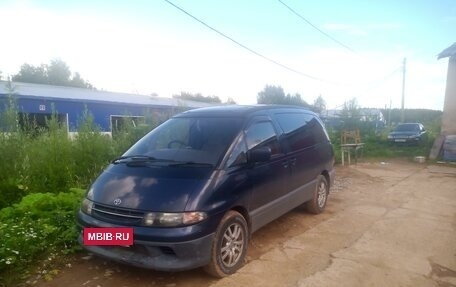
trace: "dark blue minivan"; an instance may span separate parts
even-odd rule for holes
[[[91,252],[123,263],[156,270],[173,271],[183,270],[204,266],[205,270],[214,276],[223,277],[233,273],[243,265],[250,235],[261,227],[302,204],[312,213],[319,213],[324,210],[331,185],[334,181],[334,154],[330,140],[318,116],[312,112],[300,107],[263,105],[265,106],[229,106],[202,108],[188,111],[175,116],[144,136],[123,155],[113,161],[95,181],[88,191],[78,215],[78,222],[81,227],[133,227],[134,244],[130,246],[87,246],[83,244],[83,230],[79,238],[80,243]]]

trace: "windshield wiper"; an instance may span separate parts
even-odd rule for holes
[[[168,166],[175,167],[192,166],[192,167],[196,166],[205,167],[213,167],[213,165],[209,163],[204,163],[188,161],[184,161],[180,162],[173,162],[168,165]]]
[[[142,155],[133,155],[129,156],[122,156],[113,160],[112,163],[114,164],[118,164],[124,162],[124,160],[130,160],[127,162],[135,161],[142,162],[149,161],[153,161],[158,160],[155,158],[150,156]]]

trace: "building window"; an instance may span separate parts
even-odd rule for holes
[[[113,136],[117,133],[123,131],[138,127],[140,125],[145,123],[145,119],[144,116],[129,116],[115,115],[111,115],[111,131]]]
[[[53,115],[49,113],[18,113],[19,119],[19,124],[22,130],[32,132],[37,132],[48,129],[48,123],[51,119]],[[68,130],[68,114],[55,114],[57,121],[60,126],[66,126]]]

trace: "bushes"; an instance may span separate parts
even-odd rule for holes
[[[47,120],[45,128],[37,128],[32,119],[21,119],[30,126],[19,127],[20,120],[13,101],[10,105],[0,116],[0,263],[0,286],[9,285],[21,278],[25,278],[30,267],[37,266],[37,262],[48,262],[41,259],[68,253],[77,249],[77,234],[75,220],[75,214],[86,188],[112,159],[120,155],[140,137],[155,126],[153,125],[142,125],[138,127],[125,126],[114,139],[102,134],[89,113],[85,111],[80,120],[78,133],[73,140],[68,137],[66,126],[59,123],[56,114]],[[76,186],[80,189],[69,189]]]
[[[26,275],[28,267],[32,265],[35,261],[45,255],[54,254],[65,254],[74,250],[77,245],[76,239],[77,233],[75,222],[75,217],[76,211],[84,194],[84,189],[71,189],[67,192],[63,192],[55,194],[49,193],[36,193],[25,196],[18,204],[5,208],[0,211],[0,250],[0,278],[3,278],[3,283],[0,279],[0,286],[2,283],[7,285],[16,279],[19,274]]]
[[[18,115],[14,100],[14,99],[10,97],[8,103],[7,108],[4,112],[0,114],[0,130],[5,131],[0,133],[0,209],[12,203],[18,202],[25,193],[25,189],[22,184],[23,181],[26,176],[24,173],[23,159],[25,158],[26,146],[26,142],[27,140],[25,134],[19,132],[18,123]]]
[[[115,148],[111,139],[107,136],[100,133],[100,129],[94,124],[93,116],[86,111],[85,110],[80,121],[78,133],[73,141],[72,155],[72,159],[74,163],[73,168],[73,180],[78,184],[85,186],[89,185],[101,171],[109,162],[113,158],[120,155]]]
[[[59,124],[56,117],[52,115],[51,119],[46,122],[47,128],[42,130],[35,136],[30,136],[26,142],[26,148],[25,156],[23,160],[23,173],[27,175],[23,180],[22,184],[31,192],[58,192],[63,190],[67,190],[76,183],[72,177],[74,163],[72,159],[72,152],[73,144],[67,135],[66,129]]]
[[[153,127],[148,125],[142,125],[138,127],[131,127],[127,125],[113,139],[101,133],[99,128],[94,124],[93,117],[85,110],[80,120],[78,133],[73,140],[68,137],[66,126],[59,123],[55,115],[46,121],[46,128],[29,127],[22,129],[16,126],[19,121],[18,116],[8,110],[1,116],[16,117],[9,120],[10,125],[2,128],[11,132],[0,132],[0,193],[0,209],[17,202],[26,194],[40,192],[47,192],[56,193],[74,187],[86,188],[109,162],[114,158],[120,155],[139,138]]]

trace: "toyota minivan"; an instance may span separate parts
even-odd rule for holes
[[[334,155],[331,143],[321,121],[316,114],[301,107],[260,105],[256,106],[226,106],[195,109],[176,115],[147,134],[106,168],[90,187],[78,213],[79,227],[133,227],[134,244],[129,246],[84,246],[83,229],[78,240],[89,252],[120,262],[145,268],[168,271],[179,271],[203,266],[207,272],[217,277],[223,277],[233,273],[243,265],[249,240],[253,232],[291,210],[302,205],[312,213],[321,213],[325,208],[330,188],[334,180]]]

